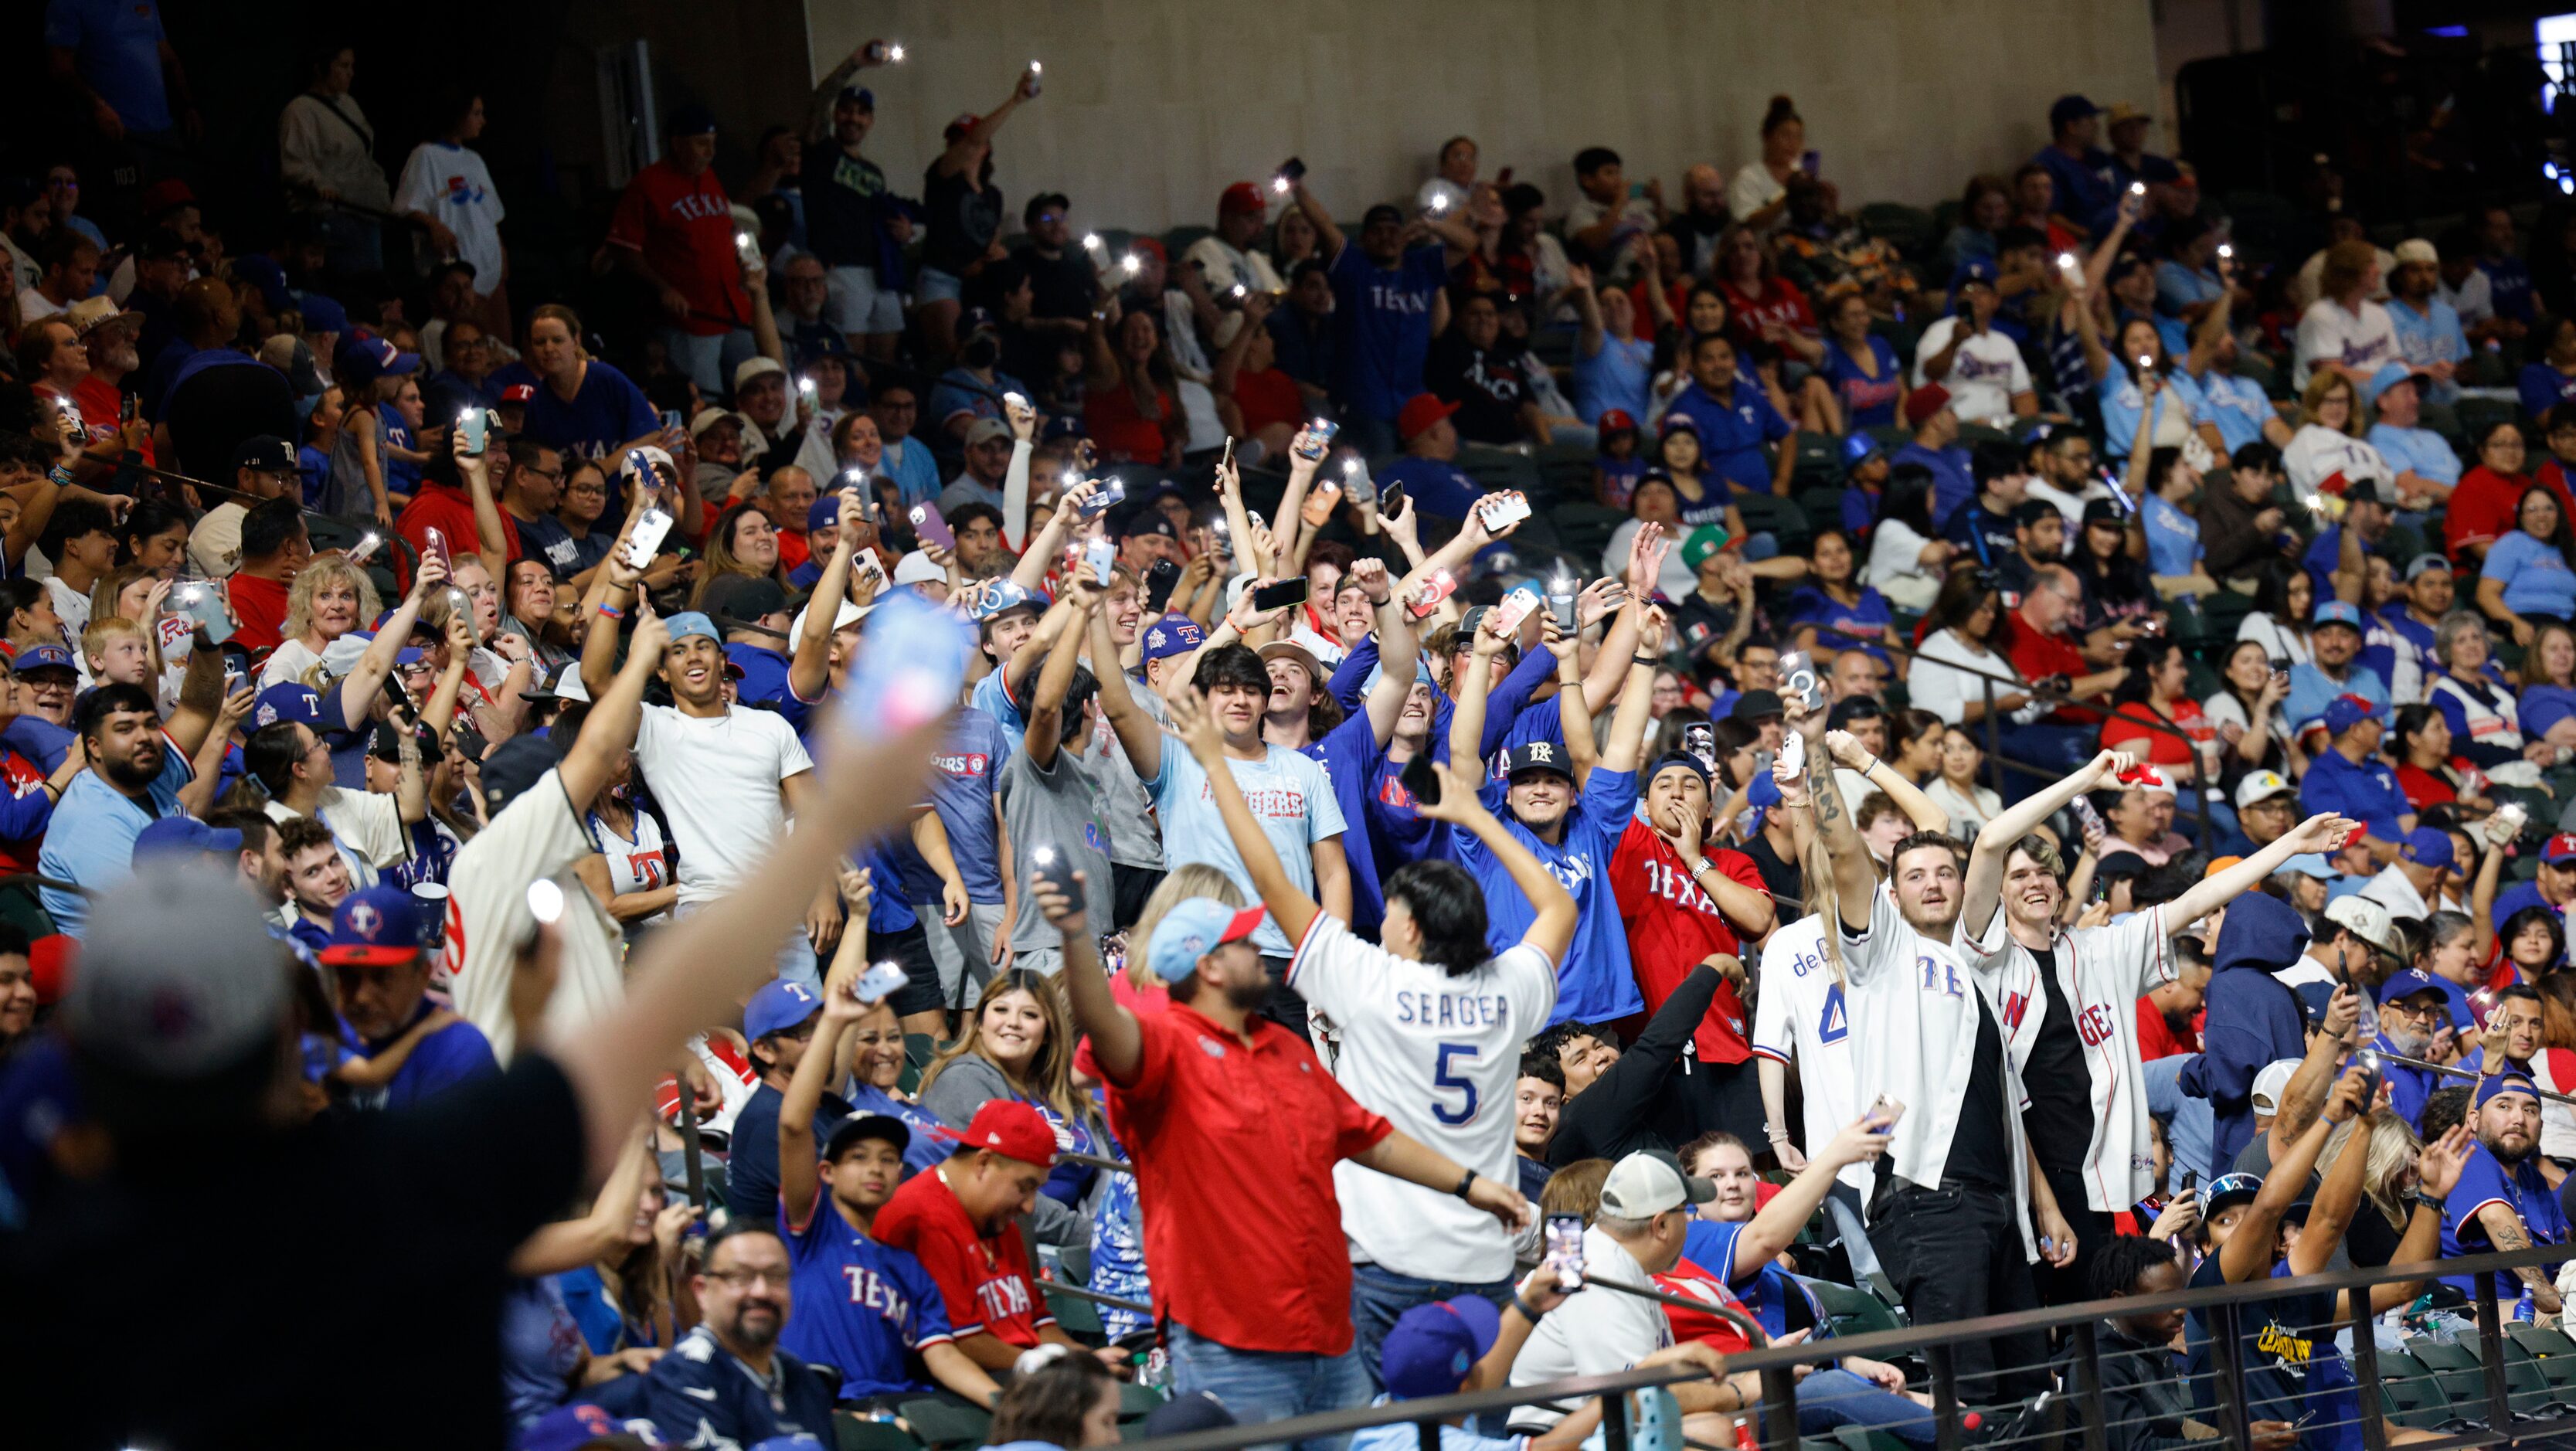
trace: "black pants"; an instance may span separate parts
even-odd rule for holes
[[[893,960],[906,971],[909,981],[890,996],[889,1002],[899,1016],[939,1011],[944,1007],[938,971],[930,951],[925,929],[918,924],[902,931],[871,935],[871,956],[880,961]]]
[[[1114,907],[1114,931],[1125,931],[1138,920],[1148,900],[1167,874],[1163,869],[1113,863]],[[1131,954],[1143,951],[1143,943],[1130,943]]]
[[[1874,1196],[1869,1227],[1872,1244],[1917,1327],[2037,1308],[2039,1303],[2013,1206],[2007,1193],[1955,1186],[1929,1190],[1890,1179]],[[1950,1343],[1963,1405],[1988,1406],[2022,1399],[2049,1388],[2047,1336],[2037,1331],[1990,1339],[1963,1339]]]
[[[1266,955],[1261,959],[1270,983],[1269,996],[1260,1010],[1262,1015],[1282,1025],[1300,1037],[1312,1041],[1305,1000],[1284,982],[1291,958]]]
[[[2081,1168],[2043,1170],[2060,1211],[2075,1232],[2077,1243],[2076,1259],[2062,1270],[2045,1261],[2034,1267],[2042,1303],[2051,1306],[2076,1303],[2096,1298],[2088,1288],[2090,1266],[2094,1257],[2117,1230],[2111,1215],[2089,1209]]]

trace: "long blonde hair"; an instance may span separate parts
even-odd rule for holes
[[[2362,433],[2362,408],[2358,390],[2347,377],[2335,372],[2321,369],[2313,374],[2301,396],[2300,407],[2300,423],[2326,427],[2318,419],[2318,412],[2324,401],[2340,388],[2348,398],[2347,421],[2341,431],[2350,436],[2359,437]]]
[[[290,585],[285,621],[280,632],[284,640],[298,640],[310,630],[314,597],[325,583],[348,583],[354,590],[358,600],[357,623],[353,628],[362,629],[384,612],[381,599],[365,571],[350,563],[344,551],[334,550],[315,555]]]
[[[1125,935],[1128,945],[1125,975],[1130,986],[1140,989],[1165,985],[1150,969],[1148,948],[1152,934],[1162,917],[1184,900],[1194,897],[1208,897],[1235,911],[1247,905],[1244,895],[1234,882],[1213,865],[1191,861],[1171,870],[1159,883]]]
[[[935,1058],[921,1078],[918,1097],[926,1099],[941,1073],[956,1060],[972,1054],[999,1070],[1017,1094],[1044,1101],[1071,1123],[1087,1117],[1087,1109],[1077,1102],[1072,1086],[1072,1063],[1076,1036],[1068,1009],[1053,978],[1025,969],[1016,968],[994,974],[984,985],[957,1041]],[[1047,1025],[1026,1080],[993,1059],[982,1044],[981,1019],[986,1006],[1013,992],[1026,992],[1036,1003]]]
[[[2369,1119],[2371,1131],[2364,1168],[2363,1194],[2393,1228],[2402,1229],[2407,1221],[2405,1197],[2420,1141],[2413,1127],[2390,1109],[2373,1109]],[[2335,1163],[2351,1141],[2356,1121],[2347,1121],[2336,1128],[2317,1157],[2316,1169],[2321,1178],[2330,1174]]]

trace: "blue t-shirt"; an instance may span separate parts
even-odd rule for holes
[[[2333,1294],[2309,1292],[2243,1303],[2237,1311],[2245,1388],[2251,1419],[2297,1422],[2310,1417],[2299,1441],[2304,1451],[2358,1451],[2362,1445],[2352,1373],[2334,1339],[2338,1328]],[[2189,1377],[2196,1401],[2205,1413],[2214,1413],[2216,1378],[2210,1347],[2210,1329],[2200,1312],[2192,1312],[2186,1320]],[[2220,1257],[2213,1255],[2202,1261],[2190,1280],[2192,1289],[2210,1288],[2226,1284]],[[2287,1261],[2274,1264],[2268,1278],[2288,1278]]]
[[[1375,481],[1381,493],[1400,483],[1409,502],[1428,516],[1462,522],[1483,491],[1472,477],[1451,463],[1405,454],[1375,473]]]
[[[2500,536],[2487,552],[2480,574],[2481,580],[2501,580],[2504,608],[2517,614],[2537,614],[2559,619],[2576,618],[2576,573],[2554,546],[2517,528]]]
[[[2386,682],[2371,667],[2357,662],[2348,668],[2345,679],[2339,682],[2326,675],[2322,669],[2308,660],[2291,665],[2289,688],[2283,707],[2283,721],[2296,724],[2318,717],[2339,694],[2353,694],[2371,703],[2374,715],[2386,722],[2392,701]]]
[[[1026,723],[1023,715],[1004,687],[1004,670],[997,668],[988,673],[971,688],[968,705],[989,715],[1001,726],[1010,752],[1019,750],[1025,737]]]
[[[94,768],[75,776],[57,804],[39,856],[39,874],[106,893],[101,905],[113,907],[113,889],[131,877],[133,842],[144,828],[164,816],[181,815],[176,794],[193,780],[193,771],[183,753],[164,736],[162,767],[140,803],[107,784]],[[84,936],[90,899],[48,886],[40,889],[44,907],[60,932],[75,937]]]
[[[2225,292],[2224,282],[2209,268],[2193,271],[2172,258],[2157,263],[2154,271],[2157,287],[2157,309],[2169,315],[2179,316],[2185,308],[2202,303],[2214,302]]]
[[[905,1177],[933,1168],[948,1156],[953,1145],[935,1136],[947,1127],[935,1116],[921,1109],[918,1104],[898,1098],[882,1089],[862,1084],[848,1101],[855,1116],[883,1115],[901,1120],[910,1132],[909,1142],[904,1152]]]
[[[1436,243],[1407,250],[1394,267],[1380,267],[1353,241],[1347,241],[1330,263],[1329,274],[1335,295],[1336,363],[1335,398],[1345,409],[1360,417],[1393,421],[1407,400],[1423,391],[1423,366],[1429,346],[1432,299],[1448,280],[1444,249]]]
[[[881,460],[881,471],[890,474],[896,481],[904,507],[935,500],[944,487],[930,446],[919,439],[887,440]]]
[[[1481,796],[1503,825],[1575,899],[1579,913],[1575,936],[1558,971],[1559,997],[1549,1022],[1599,1023],[1644,1012],[1644,1003],[1635,982],[1620,913],[1608,877],[1608,867],[1636,802],[1636,772],[1594,768],[1585,787],[1566,813],[1558,846],[1542,842],[1510,813],[1507,782],[1488,782]],[[1490,950],[1499,953],[1522,941],[1536,913],[1503,866],[1472,835],[1454,827],[1450,833],[1457,858],[1473,874],[1488,903]]]
[[[114,109],[129,132],[157,133],[169,131],[175,123],[168,106],[160,53],[165,34],[156,0],[48,0],[45,13],[45,44],[74,52],[74,64],[82,82]]]
[[[731,1133],[726,1176],[727,1206],[732,1217],[755,1223],[774,1223],[779,1215],[779,1118],[784,1092],[763,1081],[738,1112]],[[813,1124],[813,1136],[818,1149],[851,1111],[848,1103],[827,1092],[819,1102]]]
[[[961,413],[976,419],[1004,420],[1003,394],[1016,392],[1025,398],[1034,392],[1017,379],[996,369],[992,383],[988,385],[971,370],[960,365],[943,374],[932,389],[925,416],[942,428]]]
[[[383,443],[418,452],[419,444],[408,423],[391,402],[378,403],[377,416]],[[408,495],[417,492],[421,478],[420,466],[398,458],[388,452],[383,455],[384,477],[389,493]]]
[[[2518,394],[2524,412],[2534,417],[2542,415],[2556,405],[2576,398],[2576,376],[2562,372],[2545,361],[2534,361],[2524,365],[2518,376]]]
[[[640,389],[613,365],[590,359],[575,397],[567,404],[524,363],[514,363],[496,373],[490,381],[497,390],[525,383],[535,388],[525,413],[526,433],[531,439],[583,460],[599,461],[627,442],[658,432],[661,421]],[[610,479],[612,507],[617,496],[617,480]]]
[[[449,1088],[500,1071],[487,1037],[470,1022],[459,1020],[421,1039],[385,1088],[348,1094],[348,1106],[357,1109],[405,1109]],[[340,1036],[350,1048],[373,1058],[392,1042],[362,1043],[343,1023]],[[425,1000],[412,1018],[415,1022],[433,1009]]]
[[[1794,429],[1773,407],[1764,387],[1739,375],[1723,400],[1695,381],[1671,401],[1666,413],[1690,417],[1696,426],[1707,473],[1749,493],[1772,493],[1773,470],[1763,454],[1763,445],[1788,438]]]
[[[512,1278],[502,1297],[498,1334],[502,1390],[514,1445],[518,1433],[566,1401],[584,1349],[584,1332],[571,1313],[553,1277]]]
[[[912,1253],[876,1240],[848,1223],[824,1188],[803,1231],[793,1229],[782,1206],[778,1223],[792,1260],[792,1314],[779,1345],[808,1363],[836,1367],[842,1374],[839,1399],[851,1400],[931,1389],[908,1372],[908,1353],[954,1339],[942,1294],[921,1262]]]
[[[2264,422],[2279,416],[2261,386],[2241,375],[2223,374],[2213,370],[2195,380],[2202,396],[2202,417],[2215,425],[2230,456],[2245,444],[2262,441]]]
[[[596,530],[578,541],[554,516],[541,514],[532,519],[523,519],[511,513],[510,519],[519,539],[523,555],[543,561],[556,581],[564,584],[596,562],[597,558],[583,559],[584,546],[595,539],[601,558],[613,538]]]
[[[766,1385],[715,1340],[711,1330],[702,1324],[680,1340],[648,1373],[646,1408],[663,1441],[672,1445],[751,1447],[775,1437],[809,1436],[826,1446],[835,1444],[832,1398],[822,1379],[808,1370],[800,1358],[784,1350],[774,1354],[772,1371],[780,1392],[774,1401]]]
[[[1650,407],[1653,344],[1637,337],[1624,340],[1605,334],[1600,351],[1586,358],[1577,346],[1572,373],[1572,392],[1578,418],[1587,423],[1596,423],[1604,411],[1615,408],[1627,412],[1632,419],[1644,420]]]
[[[2300,791],[2301,808],[2310,815],[2332,811],[2363,823],[2370,837],[2389,843],[2404,839],[2399,817],[2414,812],[2399,786],[2394,770],[2376,757],[2356,766],[2337,751],[2329,748],[2315,758]]]
[[[789,657],[774,648],[730,642],[723,647],[727,660],[743,670],[743,677],[737,684],[737,697],[743,705],[773,705],[789,695],[788,673]]]
[[[1321,764],[1306,755],[1269,744],[1261,761],[1228,758],[1227,766],[1292,882],[1308,896],[1316,895],[1312,851],[1314,843],[1343,836],[1347,829],[1337,795]],[[1161,819],[1166,870],[1196,861],[1215,866],[1255,901],[1259,895],[1210,796],[1208,775],[1192,755],[1174,741],[1164,741],[1157,775],[1144,783]],[[1288,957],[1293,949],[1274,918],[1265,918],[1253,941],[1265,956]]]
[[[2456,486],[2462,472],[2460,457],[2439,434],[2424,428],[2401,428],[2383,422],[2374,424],[2367,433],[2367,441],[2380,452],[2393,471],[2401,473],[2410,471],[2432,482]]]
[[[935,755],[929,796],[945,830],[970,902],[998,905],[1003,899],[994,793],[998,771],[1013,749],[998,722],[987,712],[970,707],[960,712]],[[917,905],[942,901],[941,880],[907,843],[903,857],[903,886],[908,900]]]
[[[2440,1252],[2445,1259],[2496,1252],[2484,1226],[2476,1219],[2479,1208],[2501,1201],[2519,1217],[2533,1244],[2563,1244],[2569,1241],[2569,1227],[2556,1193],[2549,1189],[2537,1167],[2537,1147],[2509,1171],[2483,1142],[2473,1142],[2463,1162],[2459,1179],[2445,1201]],[[2496,1296],[2510,1307],[2522,1293],[2520,1278],[2511,1270],[2493,1272]],[[2444,1282],[2468,1295],[2475,1295],[2474,1275],[2443,1276]],[[2548,1265],[2547,1272],[2554,1281],[2558,1265]]]
[[[2536,318],[2536,305],[2529,268],[2521,259],[2507,256],[2498,258],[2481,257],[2477,264],[2489,279],[2491,305],[2498,317],[2529,323]]]
[[[2151,574],[2162,576],[2187,576],[2198,566],[2205,554],[2197,521],[2160,495],[2151,494],[2144,500],[2142,514]]]
[[[1863,372],[1838,336],[1824,339],[1825,358],[1821,371],[1844,411],[1846,432],[1895,425],[1897,404],[1902,387],[1903,369],[1889,342],[1873,333],[1866,338],[1866,350],[1873,360],[1874,372]]]
[[[2397,340],[2399,357],[2419,367],[2445,363],[2457,364],[2466,360],[2470,352],[2457,310],[2437,297],[2428,298],[2427,311],[2419,313],[2414,307],[2392,296],[2386,304]],[[2438,394],[2456,394],[2457,385],[2436,381],[2433,389]]]
[[[1685,1224],[1684,1258],[1724,1280],[1748,1313],[1762,1324],[1767,1335],[1776,1338],[1791,1331],[1786,1309],[1795,1300],[1806,1298],[1806,1290],[1774,1262],[1766,1261],[1748,1276],[1736,1278],[1734,1260],[1737,1241],[1751,1221],[1719,1222],[1693,1216]],[[1810,1309],[1809,1323],[1822,1326],[1826,1318]]]
[[[2576,689],[2555,685],[2536,684],[2523,687],[2518,694],[2518,714],[2522,733],[2526,740],[2542,739],[2555,723],[2576,715]]]
[[[1934,490],[1932,510],[1936,531],[1976,495],[1976,489],[1968,452],[1956,446],[1935,450],[1916,442],[1909,442],[1890,454],[1890,465],[1916,464],[1926,468],[1933,476]]]
[[[2054,144],[2042,147],[2032,159],[2048,172],[2054,184],[2054,210],[2098,237],[2108,231],[2117,197],[2110,154],[2097,148],[2087,149],[2080,158],[2071,157]]]
[[[1342,724],[1305,748],[1304,753],[1323,767],[1344,823],[1363,820],[1384,754],[1364,705],[1349,714]],[[1350,871],[1352,894],[1350,926],[1365,935],[1374,935],[1383,919],[1384,903],[1379,870],[1370,833],[1346,831],[1341,842]]]
[[[1856,603],[1846,605],[1811,583],[1795,590],[1780,610],[1780,619],[1786,628],[1817,627],[1819,649],[1838,650],[1857,646],[1884,660],[1883,637],[1893,621],[1892,609],[1874,588],[1864,586]]]
[[[2103,440],[2106,457],[2125,460],[2134,447],[2147,396],[2125,367],[2115,367],[2116,384],[2096,389],[2103,422]],[[2207,407],[2199,385],[2187,374],[2177,369],[2164,377],[2165,386],[2155,399],[2160,422],[2179,408],[2186,427],[2199,423]]]

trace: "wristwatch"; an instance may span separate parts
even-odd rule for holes
[[[2417,1206],[2439,1215],[2447,1213],[2445,1200],[2424,1193],[2417,1190],[2409,1196]]]
[[[1467,1199],[1471,1187],[1478,1177],[1477,1171],[1469,1167],[1451,1193],[1462,1200]]]

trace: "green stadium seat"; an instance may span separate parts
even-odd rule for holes
[[[2451,1424],[2458,1416],[2431,1371],[2412,1355],[2384,1350],[2378,1352],[2380,1379],[2380,1410],[2385,1417],[2408,1429],[2430,1431]]]
[[[990,1412],[937,1398],[923,1397],[901,1402],[898,1409],[924,1445],[935,1451],[981,1445],[991,1426]]]
[[[1836,1336],[1850,1336],[1905,1328],[1894,1308],[1871,1292],[1827,1281],[1800,1276],[1798,1281],[1814,1295],[1825,1313],[1831,1333]]]
[[[1120,1388],[1119,1421],[1126,1422],[1141,1420],[1169,1399],[1166,1393],[1158,1388],[1131,1383],[1121,1383]]]
[[[922,1451],[923,1443],[901,1424],[890,1420],[876,1420],[846,1411],[835,1411],[833,1416],[836,1451]]]
[[[1891,243],[1910,260],[1920,261],[1928,257],[1938,240],[1931,213],[1921,208],[1894,202],[1872,202],[1861,207],[1858,218],[1865,232]]]
[[[1049,1309],[1065,1333],[1087,1344],[1104,1344],[1106,1336],[1097,1305],[1079,1296],[1061,1293],[1056,1281],[1041,1281],[1040,1285]]]
[[[1768,531],[1776,536],[1784,553],[1798,553],[1812,536],[1813,529],[1807,515],[1793,500],[1768,493],[1737,492],[1733,497],[1739,509],[1748,534]]]

